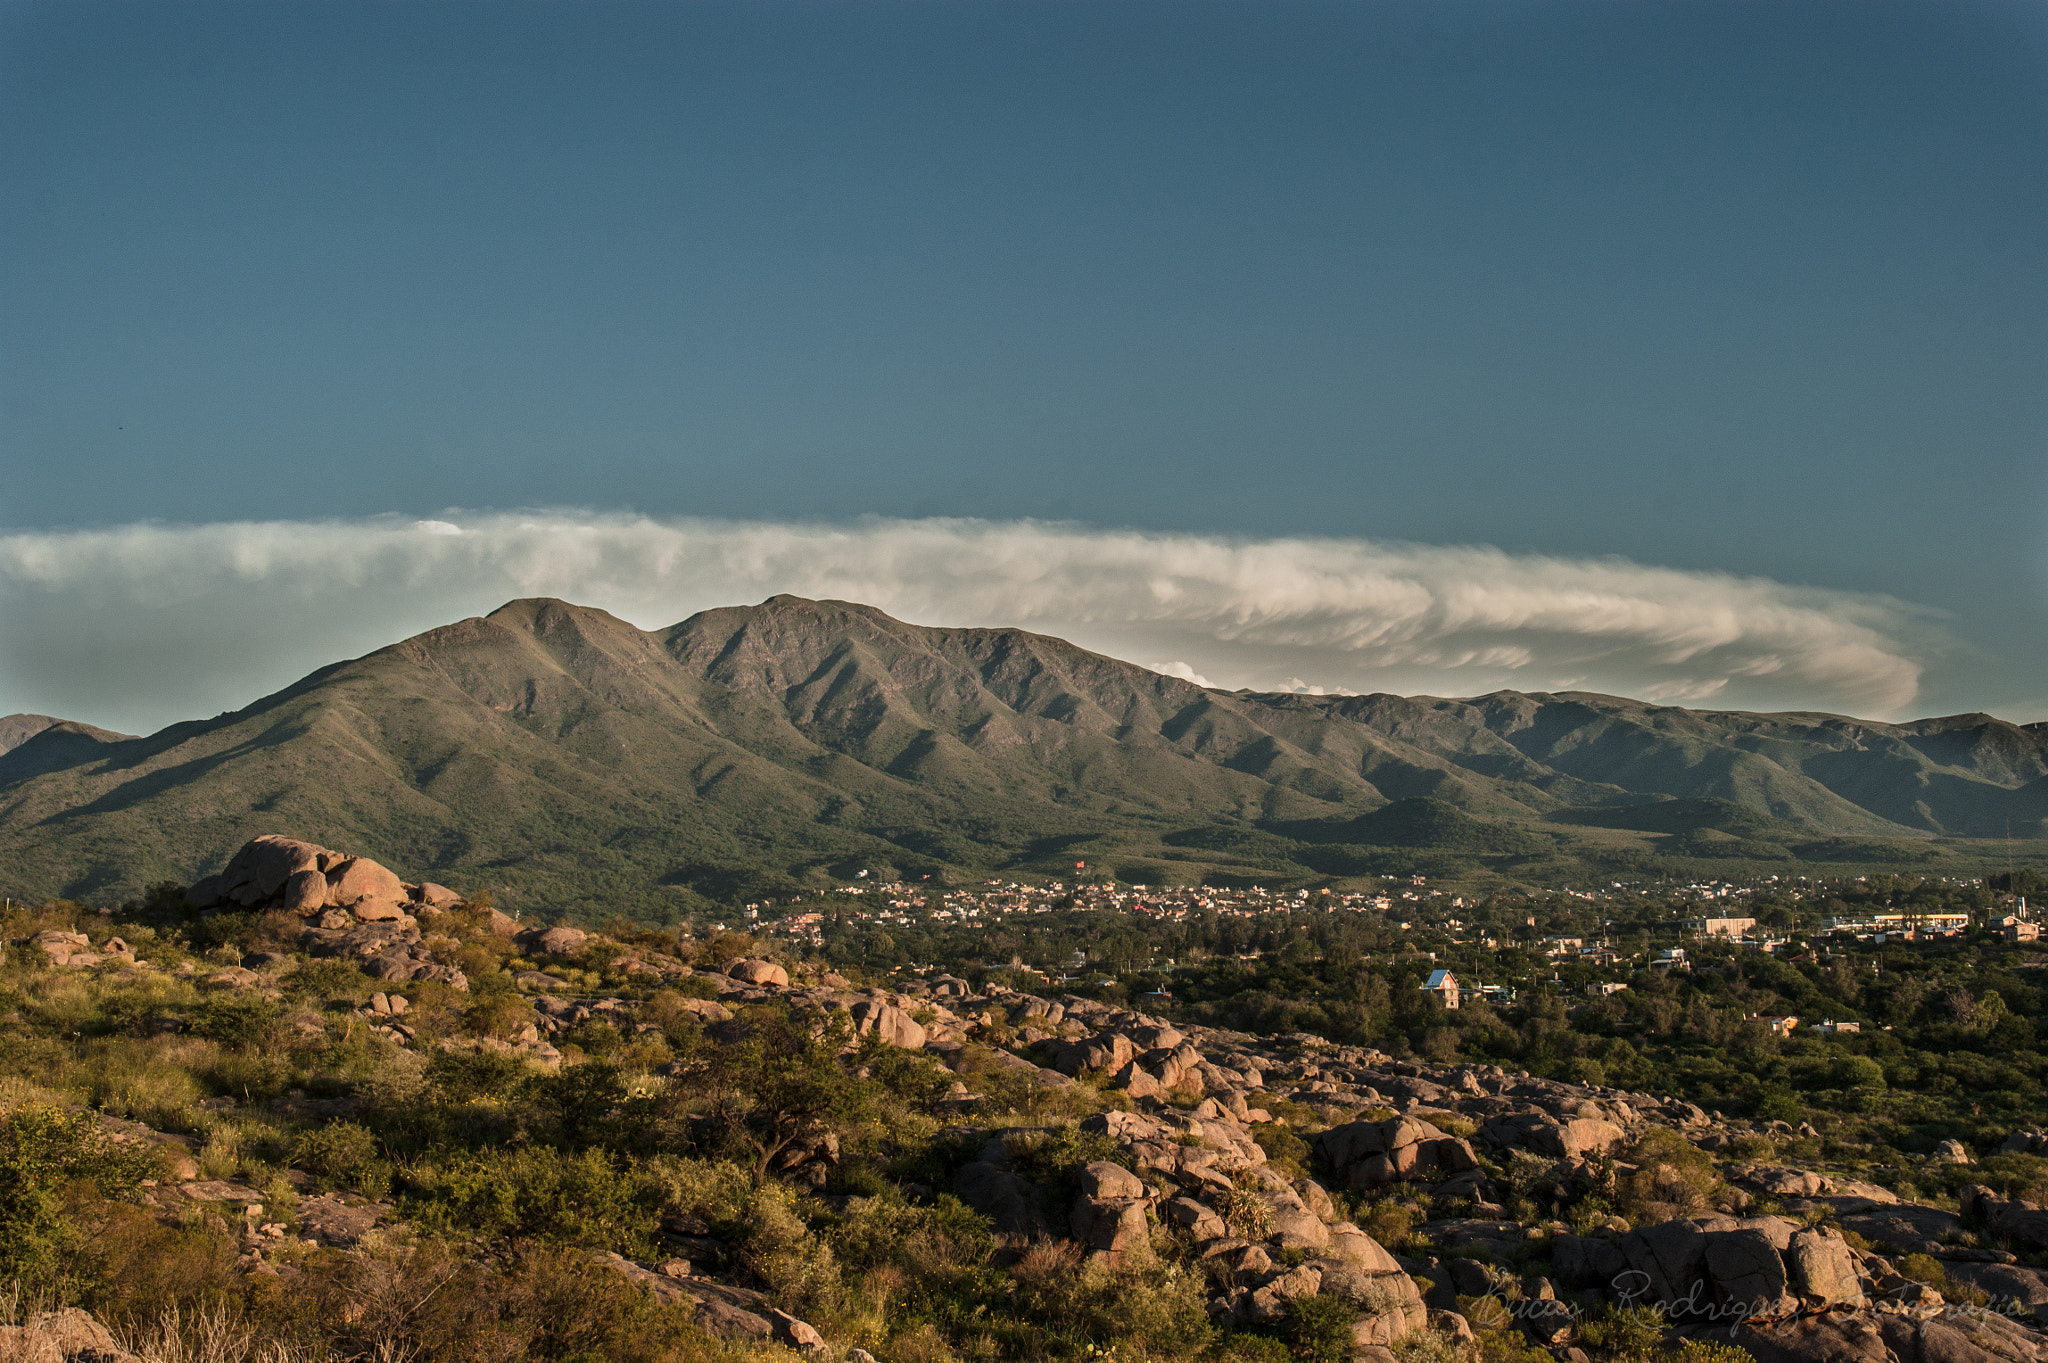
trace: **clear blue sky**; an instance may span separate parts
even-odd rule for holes
[[[1249,535],[1307,532],[1627,558],[1899,597],[1947,611],[1961,647],[1930,674],[1929,706],[2048,713],[2048,5],[1960,0],[1296,3],[220,4],[0,2],[0,524],[12,529],[550,505],[726,517],[1023,516]]]

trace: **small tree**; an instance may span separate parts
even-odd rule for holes
[[[691,1105],[719,1144],[749,1153],[754,1186],[763,1185],[777,1157],[802,1141],[848,1132],[872,1118],[875,1103],[874,1086],[847,1073],[840,1059],[852,1042],[851,1022],[844,1013],[800,1014],[778,1005],[751,1009],[723,1028],[719,1037],[685,1059],[674,1081],[676,1093]]]

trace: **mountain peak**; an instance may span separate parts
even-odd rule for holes
[[[533,597],[510,600],[489,613],[485,619],[510,627],[523,628],[543,620],[565,618],[599,620],[621,624],[627,623],[601,608],[580,605],[554,597]]]

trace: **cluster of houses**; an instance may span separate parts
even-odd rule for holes
[[[886,926],[915,924],[972,926],[1015,914],[1040,914],[1063,910],[1114,910],[1160,921],[1182,921],[1196,914],[1250,918],[1315,910],[1337,913],[1387,912],[1408,903],[1421,907],[1443,900],[1451,910],[1465,907],[1464,898],[1427,887],[1425,876],[1386,877],[1403,888],[1340,893],[1328,889],[1280,891],[1260,887],[1222,888],[1208,886],[1173,888],[1096,882],[1031,884],[993,879],[972,887],[940,891],[920,883],[870,880],[863,873],[858,884],[839,886],[815,897],[830,908],[810,909],[805,899],[779,906],[798,911],[775,915],[776,900],[747,903],[741,913],[749,928],[801,942],[819,943],[828,916],[866,925]]]

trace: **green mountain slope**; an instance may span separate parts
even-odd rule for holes
[[[2048,807],[2048,730],[1971,715],[1892,726],[1830,716],[1698,712],[1582,693],[1474,698],[1326,697],[1216,692],[1021,630],[919,628],[862,605],[778,597],[753,607],[713,610],[656,633],[558,600],[519,601],[319,672],[240,711],[135,739],[31,716],[14,725],[29,735],[0,754],[0,888],[17,895],[128,896],[160,877],[188,881],[258,832],[281,830],[559,910],[663,916],[703,895],[775,894],[860,865],[909,876],[1111,862],[1133,878],[1360,875],[1422,848],[1500,873],[1536,875],[1681,847],[1690,855],[1793,857],[1792,845],[1930,848],[1929,836],[2039,836]]]

